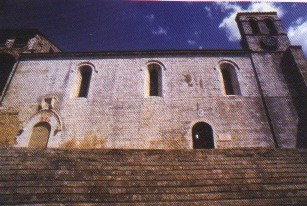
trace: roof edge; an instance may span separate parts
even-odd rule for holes
[[[251,15],[277,15],[277,12],[276,11],[273,11],[269,12],[238,12],[236,16],[235,20],[238,21],[239,16],[249,15],[253,14]]]
[[[44,57],[48,58],[57,57],[73,57],[94,56],[92,57],[99,56],[132,56],[136,55],[140,56],[157,55],[186,55],[207,54],[245,54],[250,52],[246,50],[237,49],[239,50],[154,50],[132,51],[109,51],[87,52],[70,52],[48,53],[22,53],[20,57],[21,58],[37,58]]]
[[[271,15],[275,15],[278,13],[275,11],[272,11],[268,12],[239,12],[238,11],[237,16],[243,15],[258,14]]]

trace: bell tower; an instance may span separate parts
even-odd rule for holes
[[[241,41],[242,47],[250,53],[250,57],[262,102],[267,116],[268,122],[275,145],[275,147],[283,148],[306,147],[307,143],[306,139],[306,109],[300,105],[306,105],[306,62],[301,47],[291,45],[286,33],[276,12],[243,12],[237,14],[236,19],[242,39]]]
[[[245,13],[238,13],[236,19],[242,39],[241,42],[243,48],[250,51],[255,52],[271,52],[278,51],[278,52],[287,50],[290,45],[290,43],[286,33],[284,30],[280,20],[278,17],[276,12],[247,12]]]

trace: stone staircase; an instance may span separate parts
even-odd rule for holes
[[[60,204],[77,205],[89,205],[93,204],[106,205],[239,205],[307,205],[307,150],[281,149],[276,150],[262,149],[227,149],[205,150],[68,150],[49,149],[45,150],[12,149],[0,149],[0,204],[8,205],[23,204],[37,204],[56,205]]]

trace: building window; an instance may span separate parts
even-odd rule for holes
[[[255,34],[260,34],[260,30],[258,24],[258,22],[254,19],[249,19],[248,21],[252,30],[252,33]]]
[[[147,96],[162,96],[162,69],[160,65],[156,63],[153,63],[148,65],[147,78],[148,82],[147,83]]]
[[[270,34],[274,35],[278,33],[275,26],[273,21],[270,19],[265,19],[264,21],[266,25],[267,29],[268,27],[269,33]]]
[[[88,95],[89,88],[92,74],[92,69],[90,66],[86,65],[85,66],[81,66],[77,72],[75,85],[73,93],[75,98],[81,97],[85,97],[85,99]]]
[[[239,95],[241,94],[238,80],[235,68],[232,64],[227,63],[223,63],[220,67],[222,75],[224,87],[225,94],[228,95]]]

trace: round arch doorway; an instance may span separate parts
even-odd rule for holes
[[[193,145],[193,149],[213,149],[214,147],[213,131],[211,126],[208,124],[204,122],[198,122],[193,126],[192,131]]]
[[[41,122],[39,123],[38,123],[33,127],[31,136],[29,142],[29,148],[43,149],[48,147],[47,146],[51,129],[51,127],[49,123],[45,122]]]

